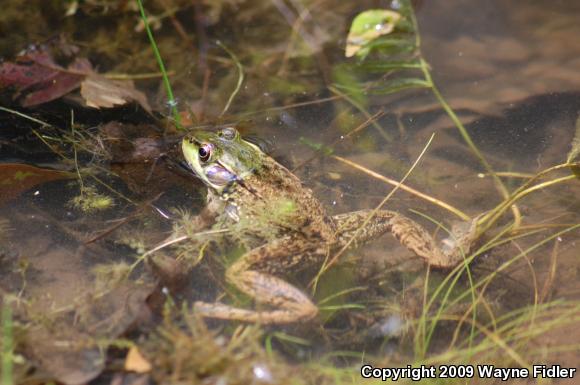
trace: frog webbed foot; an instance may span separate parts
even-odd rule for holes
[[[477,233],[477,218],[476,218],[468,222],[456,222],[452,224],[451,232],[450,236],[441,241],[441,248],[444,254],[452,256],[459,253],[467,254],[475,240]]]

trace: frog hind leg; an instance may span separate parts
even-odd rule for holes
[[[318,309],[302,291],[277,276],[302,261],[305,256],[313,256],[321,251],[311,248],[303,248],[297,247],[293,239],[287,238],[281,239],[254,249],[244,255],[226,271],[226,279],[242,292],[255,300],[258,305],[266,305],[269,309],[252,310],[239,308],[221,303],[196,302],[194,306],[195,310],[205,317],[265,324],[282,324],[308,320],[313,318],[318,314]]]
[[[355,237],[351,244],[354,246],[380,236],[386,232],[391,232],[399,241],[404,246],[426,261],[431,266],[441,268],[452,268],[462,261],[467,254],[474,239],[476,231],[475,221],[471,221],[466,228],[452,230],[450,238],[443,240],[441,248],[430,234],[419,224],[403,215],[393,211],[379,210],[363,229],[358,230],[373,210],[363,210],[354,212],[333,216],[338,230],[336,248],[342,248]]]

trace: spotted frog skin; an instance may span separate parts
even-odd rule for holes
[[[183,155],[189,167],[208,188],[208,204],[201,215],[214,218],[213,225],[233,229],[236,234],[243,233],[248,240],[249,250],[226,270],[226,280],[255,301],[259,310],[243,309],[220,303],[195,302],[196,312],[206,317],[269,324],[280,324],[309,320],[316,316],[318,309],[306,294],[283,279],[284,275],[312,266],[321,266],[324,261],[346,245],[359,245],[390,231],[406,247],[434,267],[447,268],[457,265],[469,250],[472,230],[440,248],[431,236],[419,224],[394,211],[380,210],[360,229],[372,210],[365,210],[330,216],[311,190],[305,187],[297,177],[251,142],[244,140],[234,128],[227,127],[211,131],[196,131],[185,136],[182,142]]]

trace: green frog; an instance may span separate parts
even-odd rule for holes
[[[331,256],[346,245],[359,245],[390,231],[401,243],[432,266],[442,268],[452,267],[459,263],[468,252],[474,231],[473,226],[462,234],[446,240],[440,248],[431,235],[418,224],[397,212],[379,209],[361,230],[361,227],[373,210],[364,210],[331,216],[312,192],[290,171],[264,152],[259,146],[243,138],[235,128],[225,127],[210,131],[194,131],[182,139],[182,151],[188,166],[208,188],[207,204],[200,215],[206,218],[214,218],[213,224],[222,228],[234,228],[236,234],[242,232],[249,238],[248,251],[226,269],[226,280],[260,305],[256,310],[239,308],[222,303],[195,302],[194,309],[205,317],[269,324],[290,323],[312,319],[318,312],[317,306],[301,290],[284,280],[284,276],[313,265],[320,266]]]

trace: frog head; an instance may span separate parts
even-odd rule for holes
[[[237,130],[231,126],[210,131],[194,131],[184,137],[182,141],[182,152],[189,167],[208,187],[220,194],[228,187],[236,182],[241,183],[249,175],[253,173],[261,166],[263,154],[259,147],[243,139]]]

